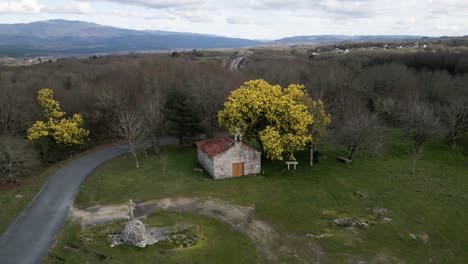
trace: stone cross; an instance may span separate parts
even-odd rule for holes
[[[242,134],[239,128],[235,130],[237,131],[236,132],[234,136],[236,142],[242,142],[243,138],[242,140]]]
[[[128,202],[129,210],[129,216],[130,220],[134,219],[134,211],[136,204],[131,200],[133,199],[129,199],[129,204]]]

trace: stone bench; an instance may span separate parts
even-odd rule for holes
[[[296,165],[297,167],[298,163],[297,161],[287,161],[285,162],[288,167],[288,170],[290,170],[290,165],[293,165],[294,166],[294,170],[296,170]]]
[[[193,168],[193,172],[196,173],[204,174],[203,173],[203,169],[199,168]]]

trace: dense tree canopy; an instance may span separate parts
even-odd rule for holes
[[[169,129],[172,134],[176,136],[179,140],[181,146],[185,140],[194,136],[198,134],[202,131],[200,125],[200,119],[198,115],[195,111],[193,106],[193,102],[190,97],[186,94],[177,90],[175,90],[170,92],[166,99],[164,106],[164,114],[169,124]]]
[[[253,138],[257,140],[266,156],[271,159],[276,159],[281,160],[285,157],[294,160],[294,152],[303,149],[306,144],[311,138],[308,132],[308,126],[313,123],[313,117],[308,111],[307,107],[302,103],[305,95],[303,85],[290,85],[286,88],[276,85],[271,85],[267,82],[263,80],[253,80],[245,83],[238,89],[232,92],[224,106],[224,110],[220,111],[218,115],[219,123],[224,126],[233,134],[239,129],[246,138]]]
[[[200,60],[191,52],[180,52],[180,57],[173,58],[167,54],[135,54],[120,56],[105,56],[94,59],[71,59],[27,67],[0,67],[0,134],[23,137],[42,109],[36,106],[33,101],[38,87],[54,87],[54,96],[60,99],[60,112],[80,113],[86,121],[86,128],[91,131],[89,145],[72,146],[57,143],[50,130],[45,128],[49,119],[40,118],[35,131],[47,134],[34,141],[36,146],[43,143],[53,149],[62,148],[73,151],[105,142],[115,137],[110,128],[117,118],[117,113],[123,109],[141,114],[148,98],[159,100],[163,106],[172,91],[177,90],[188,98],[189,109],[198,116],[199,123],[210,138],[217,129],[216,114],[221,110],[229,93],[240,86],[245,80],[260,79],[286,87],[293,83],[304,84],[314,100],[322,100],[333,118],[330,128],[331,135],[354,135],[368,130],[368,126],[353,126],[365,123],[351,122],[353,117],[363,112],[373,116],[377,115],[381,125],[403,128],[396,115],[397,105],[416,100],[438,106],[437,111],[443,125],[453,144],[467,132],[463,120],[467,100],[468,68],[468,52],[458,48],[439,49],[431,46],[432,51],[418,50],[414,52],[403,50],[354,50],[349,54],[337,54],[323,50],[305,50],[300,47],[288,49],[253,49],[244,54],[248,58],[236,72],[229,71],[223,64],[225,56],[237,56],[239,51],[204,51],[204,59]],[[173,122],[166,134],[177,135]],[[320,52],[320,56],[309,59],[310,52]],[[263,136],[277,137],[271,130]],[[189,131],[188,126],[183,125],[179,132]],[[260,140],[260,133],[251,137]],[[59,151],[58,157],[64,158],[63,152]],[[177,121],[177,110],[172,120]],[[164,110],[163,117],[169,118]],[[185,124],[181,117],[180,124]],[[259,131],[267,130],[265,126]],[[313,124],[317,124],[315,116]]]

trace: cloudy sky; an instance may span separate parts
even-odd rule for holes
[[[134,29],[153,29],[205,33],[256,39],[274,39],[297,35],[340,34],[353,35],[388,34],[405,34],[435,36],[450,35],[468,35],[468,0],[216,0],[45,0],[0,0],[0,23],[26,23],[40,20],[59,19],[82,20],[101,24]]]

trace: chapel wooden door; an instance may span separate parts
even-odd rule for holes
[[[244,163],[236,163],[232,165],[232,176],[235,177],[240,177],[244,175]]]

